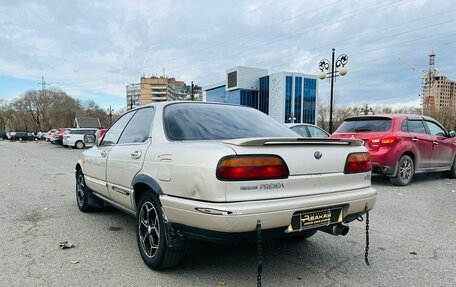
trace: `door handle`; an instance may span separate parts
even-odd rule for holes
[[[440,143],[436,141],[433,141],[434,146],[435,145],[438,145]]]
[[[414,142],[418,142],[420,140],[417,138],[412,138],[411,140]]]
[[[133,151],[135,152],[131,153],[131,158],[134,159],[139,159],[141,157],[142,153],[141,151]]]
[[[102,151],[104,152],[101,152],[100,156],[101,154],[101,157],[106,157],[107,156],[107,152],[106,151]]]

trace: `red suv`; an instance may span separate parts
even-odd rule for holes
[[[371,154],[373,172],[384,174],[389,177],[392,184],[397,185],[409,185],[415,173],[435,171],[450,171],[450,177],[456,178],[456,143],[455,132],[452,130],[448,132],[434,119],[426,116],[393,114],[395,115],[388,115],[359,116],[346,119],[331,137],[336,138],[355,138],[364,140],[364,144],[369,150]]]

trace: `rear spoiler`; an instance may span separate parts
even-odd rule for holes
[[[232,145],[241,146],[252,146],[275,145],[296,145],[294,144],[303,145],[340,145],[363,146],[363,140],[354,139],[320,138],[304,138],[300,137],[296,138],[279,138],[243,138],[227,140],[223,141],[223,143]]]

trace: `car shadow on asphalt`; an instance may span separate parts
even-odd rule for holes
[[[415,174],[410,185],[415,185],[419,184],[430,183],[434,181],[440,181],[448,177],[446,172],[432,172],[430,173],[425,173]],[[372,180],[372,184],[383,186],[393,186],[390,181],[389,178],[383,175],[375,174],[373,174],[371,180]]]

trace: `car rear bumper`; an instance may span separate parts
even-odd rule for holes
[[[363,213],[367,204],[368,210],[372,209],[375,204],[377,191],[371,187],[347,191],[308,196],[269,200],[228,203],[213,203],[175,197],[164,195],[160,196],[160,200],[163,206],[165,214],[169,222],[179,229],[179,226],[191,226],[196,230],[200,229],[211,232],[234,233],[248,232],[255,231],[258,220],[261,220],[263,230],[282,228],[282,231],[290,225],[293,214],[301,211],[324,209],[330,207],[341,207],[344,220],[354,215]]]
[[[387,176],[394,176],[396,172],[396,166],[389,166],[383,165],[376,163],[372,163],[372,172],[375,173],[379,174],[383,174]]]
[[[382,147],[378,150],[370,150],[372,166],[372,172],[377,173],[384,174],[388,176],[394,176],[396,172],[396,167],[399,157],[403,154],[404,150],[400,148],[400,145],[392,148]]]

